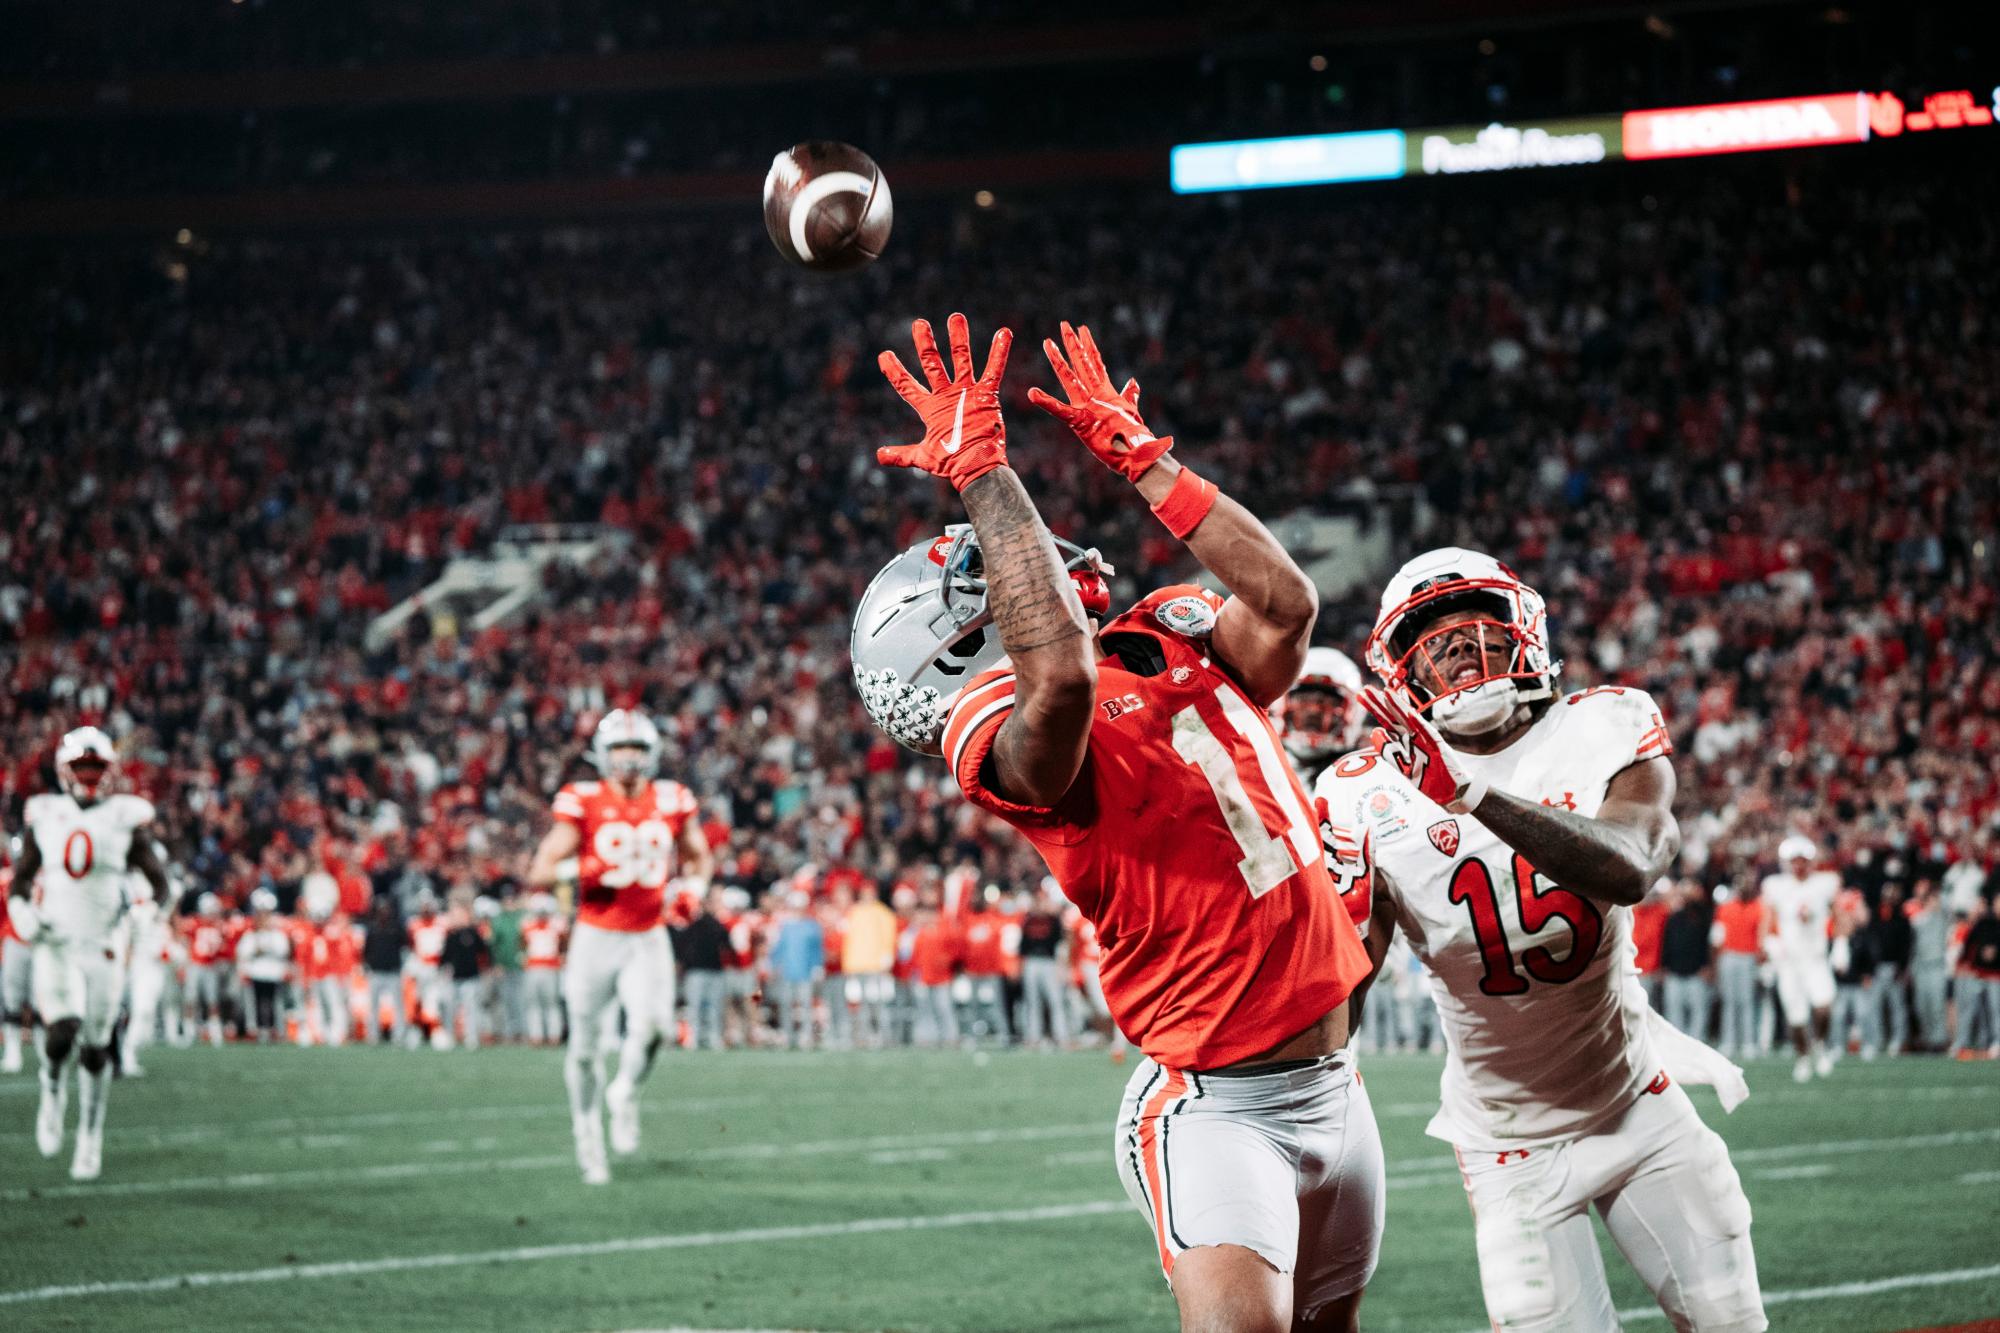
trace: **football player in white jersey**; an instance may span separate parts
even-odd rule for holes
[[[1358,666],[1343,652],[1330,646],[1309,647],[1302,672],[1287,694],[1268,710],[1303,784],[1310,792],[1320,774],[1338,757],[1361,746],[1370,730],[1369,718],[1359,699],[1365,684]]]
[[[1773,962],[1778,997],[1797,1055],[1793,1075],[1796,1082],[1807,1082],[1815,1071],[1823,1077],[1831,1073],[1834,1061],[1827,1043],[1835,985],[1829,954],[1829,925],[1833,903],[1842,885],[1834,872],[1812,869],[1819,852],[1810,840],[1794,833],[1779,845],[1779,860],[1787,869],[1762,880],[1763,934],[1767,953]]]
[[[1364,690],[1363,703],[1383,724],[1366,747],[1337,761],[1319,780],[1327,844],[1343,894],[1370,893],[1370,952],[1379,960],[1397,926],[1428,970],[1448,1048],[1439,1109],[1427,1132],[1454,1145],[1472,1206],[1485,1304],[1494,1329],[1603,1330],[1619,1326],[1589,1214],[1594,1209],[1677,1329],[1754,1331],[1766,1328],[1749,1231],[1750,1210],[1722,1140],[1704,1125],[1678,1081],[1717,1082],[1740,1096],[1740,1072],[1698,1042],[1676,1036],[1646,1007],[1635,977],[1629,913],[1679,852],[1670,741],[1654,701],[1636,689],[1598,688],[1558,697],[1542,599],[1491,556],[1450,547],[1414,558],[1389,583],[1366,658],[1386,687]]]
[[[75,1050],[81,1067],[78,1133],[70,1175],[84,1181],[100,1175],[112,1035],[123,990],[121,919],[128,908],[127,873],[143,875],[158,901],[168,902],[171,890],[150,832],[154,806],[138,796],[113,794],[110,787],[118,756],[109,736],[92,726],[66,733],[56,750],[55,767],[62,793],[34,795],[25,806],[26,836],[11,891],[13,914],[33,948],[33,1003],[43,1024],[41,1094],[36,1123],[37,1144],[44,1157],[56,1157],[64,1142],[70,1055]]]

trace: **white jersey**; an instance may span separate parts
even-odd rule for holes
[[[1625,983],[1633,971],[1630,909],[1598,903],[1553,884],[1474,818],[1451,813],[1427,799],[1379,750],[1379,732],[1370,747],[1345,757],[1321,776],[1315,794],[1325,801],[1327,846],[1340,850],[1334,876],[1344,889],[1362,876],[1394,901],[1397,923],[1428,971],[1448,1048],[1439,1111],[1426,1129],[1432,1136],[1474,1150],[1502,1151],[1577,1138],[1625,1113],[1660,1072],[1640,990]],[[1494,755],[1460,754],[1468,769],[1498,791],[1593,816],[1615,775],[1636,763],[1672,753],[1666,730],[1651,696],[1632,689],[1597,688],[1558,700],[1512,745]]]
[[[1773,960],[1781,965],[1824,964],[1827,959],[1831,909],[1842,885],[1837,875],[1828,871],[1817,871],[1800,878],[1786,872],[1769,875],[1762,882],[1762,898],[1776,925],[1769,947]]]
[[[28,834],[34,838],[43,860],[35,889],[47,939],[60,943],[112,947],[120,921],[129,905],[128,862],[135,832],[155,818],[152,803],[133,795],[112,795],[84,807],[69,795],[49,793],[30,797],[23,812]]]

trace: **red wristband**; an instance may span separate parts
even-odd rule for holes
[[[1196,474],[1183,464],[1169,493],[1151,509],[1175,537],[1184,540],[1205,518],[1219,495],[1219,488]]]

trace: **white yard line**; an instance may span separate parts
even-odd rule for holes
[[[1759,1148],[1731,1149],[1731,1157],[1737,1163],[1872,1152],[1882,1149],[1953,1146],[2000,1140],[2000,1128],[1983,1129],[1888,1137],[1798,1143]]]
[[[1778,1181],[1802,1179],[1819,1179],[1833,1174],[1835,1169],[1832,1165],[1823,1163],[1758,1169],[1748,1173],[1753,1179]]]
[[[1763,1292],[1763,1301],[1768,1306],[1832,1299],[1859,1297],[1906,1289],[1953,1285],[2000,1278],[2000,1263],[1983,1267],[1936,1271],[1849,1282],[1818,1287]],[[1663,1320],[1667,1316],[1655,1305],[1617,1312],[1622,1321]]]
[[[151,1180],[114,1180],[0,1190],[0,1202],[38,1200],[170,1194],[208,1190],[235,1191],[331,1183],[396,1182],[438,1175],[543,1170],[574,1166],[572,1155],[565,1153],[521,1156],[492,1156],[210,1175]],[[1036,1126],[930,1135],[889,1135],[796,1142],[784,1141],[718,1145],[675,1155],[675,1160],[696,1163],[731,1160],[776,1160],[790,1157],[918,1151],[1038,1141],[1105,1133],[1104,1125],[1091,1124]],[[109,1145],[115,1162],[117,1137],[114,1131]]]
[[[152,1278],[56,1285],[0,1292],[0,1306],[70,1299],[143,1294],[163,1294],[195,1289],[478,1266],[696,1248],[1067,1220],[1128,1210],[1131,1205],[1121,1199],[1045,1205],[1026,1208],[923,1216],[881,1217],[843,1222],[662,1235],[472,1252],[402,1256],[238,1270],[185,1273]]]
[[[110,1135],[119,1146],[181,1146],[253,1136],[293,1134],[313,1135],[331,1131],[412,1125],[435,1126],[442,1122],[531,1120],[567,1117],[567,1106],[558,1099],[531,1105],[496,1105],[453,1107],[444,1110],[368,1112],[318,1117],[282,1117],[243,1122],[184,1125],[166,1129],[120,1131],[114,1118]],[[668,1115],[770,1104],[767,1097],[741,1096],[676,1099],[644,1103],[654,1113]],[[32,1131],[0,1131],[0,1143],[31,1142],[34,1136]]]
[[[2000,1170],[1990,1170],[1964,1173],[1958,1177],[1958,1183],[1965,1185],[1979,1185],[2000,1183]]]

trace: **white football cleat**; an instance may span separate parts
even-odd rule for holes
[[[1830,1076],[1835,1064],[1835,1055],[1830,1051],[1823,1048],[1818,1052],[1815,1064],[1815,1072],[1822,1078]]]
[[[640,1145],[640,1124],[637,1092],[614,1080],[605,1090],[605,1103],[609,1112],[611,1149],[617,1156],[628,1157],[637,1153]]]
[[[583,1181],[587,1185],[607,1185],[611,1179],[606,1156],[602,1125],[595,1116],[585,1117],[573,1117],[573,1132],[575,1139],[577,1160]]]
[[[24,1064],[21,1052],[18,1046],[7,1050],[4,1055],[0,1055],[0,1073],[9,1074],[17,1074],[23,1071]]]
[[[1794,1081],[1802,1084],[1810,1081],[1813,1075],[1813,1063],[1810,1057],[1802,1055],[1795,1060],[1792,1076]]]
[[[121,1065],[121,1077],[128,1078],[143,1078],[146,1074],[145,1068],[136,1062],[129,1062]]]
[[[67,1093],[66,1084],[59,1084],[53,1091],[45,1079],[41,1087],[41,1094],[36,1123],[36,1140],[39,1151],[44,1158],[54,1158],[61,1152],[65,1136]]]
[[[88,1181],[97,1179],[101,1173],[102,1135],[80,1130],[70,1172],[71,1178],[78,1181]]]

